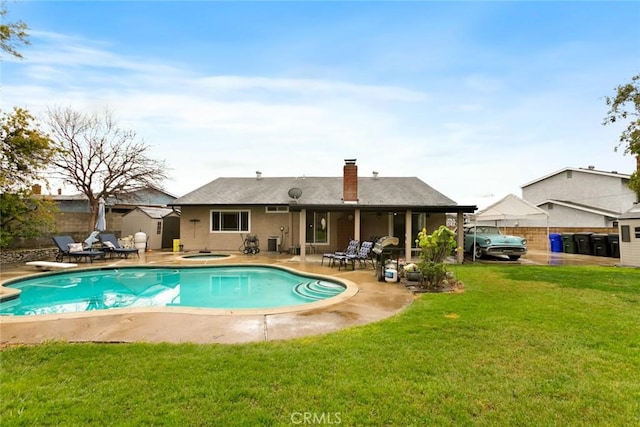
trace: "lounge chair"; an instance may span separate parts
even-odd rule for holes
[[[328,257],[329,267],[333,267],[335,265],[335,261],[338,260],[339,262],[339,268],[343,263],[345,256],[353,256],[357,254],[359,245],[359,240],[351,239],[345,251],[343,252],[324,253],[321,261],[321,265],[323,265],[324,259]]]
[[[76,261],[80,261],[83,258],[92,262],[93,262],[95,258],[105,258],[105,253],[102,251],[92,250],[88,250],[83,247],[82,243],[75,242],[71,236],[53,236],[52,238],[58,249],[55,260],[61,263],[66,255],[69,259],[70,262],[73,257]]]
[[[130,254],[134,253],[139,256],[139,252],[137,248],[126,248],[120,245],[115,235],[108,233],[102,233],[98,236],[103,245],[106,252],[110,254],[112,258],[114,254],[127,259]]]

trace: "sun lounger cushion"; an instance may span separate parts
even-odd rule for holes
[[[71,253],[82,252],[84,249],[82,243],[69,243],[68,248],[69,246],[69,252]]]

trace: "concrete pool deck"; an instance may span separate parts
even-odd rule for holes
[[[50,341],[85,342],[121,342],[220,343],[227,344],[290,339],[327,333],[388,318],[402,311],[410,305],[415,296],[401,284],[377,282],[373,268],[340,271],[335,267],[321,266],[321,255],[308,255],[304,263],[295,255],[262,253],[258,255],[239,254],[226,258],[199,261],[198,265],[257,263],[278,265],[310,273],[335,277],[353,282],[358,286],[358,293],[349,299],[328,306],[285,313],[264,314],[247,312],[240,314],[220,314],[221,311],[197,309],[175,312],[163,309],[139,311],[123,309],[113,313],[109,311],[39,316],[0,316],[0,345],[34,344]],[[595,265],[616,265],[620,259],[570,254],[548,254],[543,251],[532,251],[517,262],[505,261],[511,264]],[[115,259],[81,265],[77,268],[132,265],[196,265],[193,260],[181,259],[182,253],[160,252],[147,252],[127,260]],[[39,273],[33,266],[17,265],[1,268],[0,281],[4,282],[11,279]],[[481,260],[481,262],[505,262],[498,260]]]

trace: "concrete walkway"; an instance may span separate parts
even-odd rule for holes
[[[4,345],[23,343],[40,343],[52,340],[75,342],[144,342],[241,343],[261,341],[282,340],[326,333],[383,319],[398,313],[410,305],[414,297],[402,284],[377,282],[373,268],[340,271],[335,267],[321,266],[320,255],[308,256],[304,263],[289,255],[263,254],[256,256],[239,254],[229,259],[198,262],[182,259],[179,254],[160,252],[142,254],[140,259],[97,261],[80,267],[100,267],[114,265],[178,265],[258,263],[279,265],[306,272],[339,278],[351,282],[357,286],[357,294],[343,301],[322,307],[282,313],[262,312],[258,310],[232,314],[223,310],[189,309],[176,312],[170,308],[161,308],[150,310],[124,309],[56,315],[0,317],[0,343]],[[3,269],[0,278],[3,282],[9,279],[38,273],[33,267],[20,266],[15,268]]]

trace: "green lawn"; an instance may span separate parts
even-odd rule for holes
[[[384,321],[323,336],[288,341],[238,345],[122,345],[53,343],[32,347],[12,347],[1,352],[2,368],[0,379],[1,425],[161,425],[288,425],[313,424],[372,425],[586,425],[627,426],[640,424],[640,270],[605,267],[574,267],[465,265],[452,268],[467,286],[463,294],[423,294],[405,313]]]

